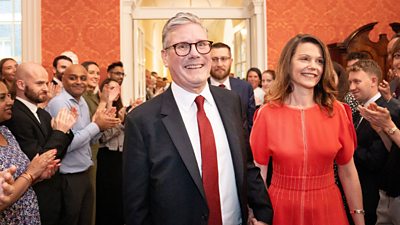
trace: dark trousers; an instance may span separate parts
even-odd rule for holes
[[[94,200],[93,187],[90,177],[89,172],[85,170],[85,172],[69,174],[61,174],[62,182],[62,190],[64,201],[63,207],[62,220],[61,225],[88,225],[92,224],[92,216]]]
[[[37,196],[40,214],[41,222],[42,225],[59,225],[61,217],[62,209],[62,198],[61,179],[60,174],[56,173],[51,179],[41,181],[34,185],[33,188]]]
[[[98,152],[97,159],[97,166],[96,189],[96,225],[124,225],[123,213],[122,192],[122,152],[108,150],[108,148],[100,148]]]

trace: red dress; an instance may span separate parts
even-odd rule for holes
[[[275,105],[267,104],[260,109],[255,119],[250,138],[251,145],[255,161],[262,165],[268,165],[269,156],[273,157],[273,174],[271,184],[268,190],[274,211],[273,225],[348,225],[348,223],[339,189],[335,183],[333,165],[335,159],[339,165],[348,163],[354,153],[356,138],[351,119],[351,112],[348,106],[344,107],[341,103],[335,101],[333,114],[330,118],[326,111],[322,111],[317,104],[307,109],[299,109],[284,105]]]

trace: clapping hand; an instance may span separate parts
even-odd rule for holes
[[[54,149],[45,152],[40,155],[36,155],[32,160],[27,169],[26,172],[27,173],[31,175],[34,181],[39,181],[41,180],[50,178],[58,169],[60,165],[60,159],[55,159],[57,151]]]
[[[14,181],[13,174],[15,174],[17,168],[14,166],[12,166],[7,169],[3,170],[5,171],[0,172],[0,181],[1,179],[0,186],[0,206],[4,204],[7,204],[10,200],[10,194],[11,196],[14,192],[14,185],[13,187]]]
[[[52,128],[55,130],[59,130],[65,133],[69,131],[73,126],[76,122],[79,115],[78,116],[78,112],[76,108],[72,107],[70,110],[66,108],[62,108],[57,114],[55,118],[52,119]]]

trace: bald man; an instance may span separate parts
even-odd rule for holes
[[[17,67],[16,76],[16,98],[12,110],[12,118],[6,124],[15,136],[21,148],[31,161],[35,155],[51,149],[57,149],[57,158],[62,159],[66,153],[67,149],[73,138],[73,134],[69,131],[77,119],[72,119],[72,113],[65,110],[57,116],[55,116],[53,126],[51,122],[52,118],[48,112],[37,106],[37,105],[46,101],[48,88],[47,85],[49,81],[47,72],[41,65],[33,63],[23,63]],[[39,182],[33,186],[38,198],[41,220],[43,225],[53,225],[60,224],[62,200],[61,189],[61,181],[59,173],[57,173],[50,179]]]
[[[101,131],[118,125],[120,120],[110,115],[108,111],[97,111],[92,118],[90,117],[89,108],[85,100],[82,96],[87,87],[87,70],[82,66],[78,64],[73,64],[65,70],[62,81],[63,87],[60,94],[51,99],[46,108],[50,115],[54,116],[63,108],[76,108],[79,115],[77,122],[72,128],[72,132],[74,133],[74,137],[61,164],[60,169],[62,184],[62,193],[65,200],[63,207],[63,215],[60,225],[88,225],[92,224],[92,213],[94,201],[93,185],[89,175],[89,169],[92,165],[90,144],[96,143],[100,137]]]

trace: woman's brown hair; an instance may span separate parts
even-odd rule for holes
[[[333,103],[335,100],[336,90],[334,82],[334,74],[333,65],[327,48],[323,42],[316,37],[308,34],[298,34],[290,40],[283,49],[278,62],[276,73],[276,81],[271,89],[271,93],[268,97],[268,101],[281,104],[286,100],[293,91],[290,74],[291,72],[291,62],[297,48],[300,43],[311,43],[317,45],[321,49],[323,60],[323,70],[320,81],[318,83],[314,88],[314,101],[323,109],[327,110],[328,114],[332,116],[333,108]]]

